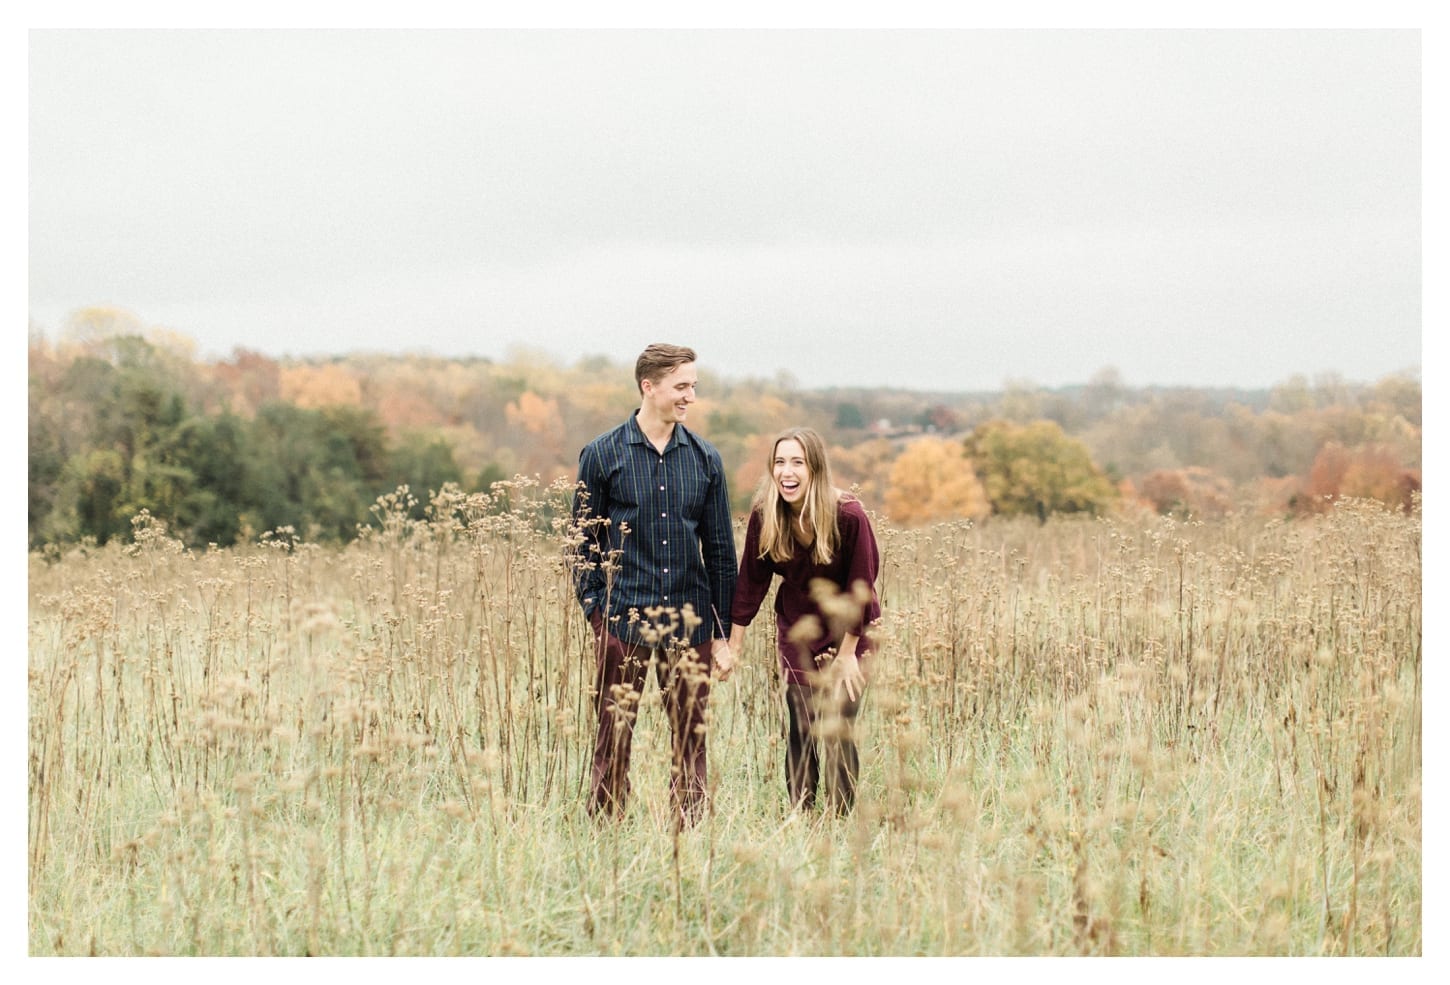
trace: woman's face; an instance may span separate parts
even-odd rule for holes
[[[799,509],[809,489],[811,477],[802,445],[794,439],[783,439],[776,444],[772,468],[772,473],[779,495],[795,510]]]

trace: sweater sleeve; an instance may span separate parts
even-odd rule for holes
[[[842,533],[842,548],[849,553],[849,565],[846,583],[847,591],[853,590],[858,582],[864,583],[869,591],[869,600],[862,608],[861,619],[852,631],[856,636],[864,635],[866,627],[880,617],[881,610],[875,587],[879,572],[880,558],[878,546],[868,517],[858,500],[843,501],[841,509]]]
[[[750,515],[744,540],[744,545],[735,587],[734,599],[731,612],[731,623],[745,627],[751,623],[758,611],[768,591],[773,571],[768,561],[758,558],[761,521],[759,511],[753,510]]]

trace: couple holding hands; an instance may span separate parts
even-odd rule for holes
[[[811,809],[822,785],[827,807],[844,815],[853,804],[859,764],[851,731],[866,682],[863,668],[872,647],[866,633],[881,612],[875,589],[880,557],[869,519],[857,497],[834,487],[823,439],[810,428],[790,428],[776,436],[747,524],[743,552],[737,562],[725,471],[718,450],[683,425],[699,384],[692,348],[656,343],[645,349],[635,364],[641,407],[622,424],[590,442],[581,452],[573,514],[584,537],[577,549],[577,595],[594,633],[596,734],[588,807],[596,816],[621,816],[627,803],[633,722],[652,662],[669,720],[672,746],[671,797],[678,823],[689,826],[703,817],[706,801],[706,710],[712,673],[724,682],[733,672],[745,635],[776,577],[777,648],[787,714],[786,786],[791,805]]]

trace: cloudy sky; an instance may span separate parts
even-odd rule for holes
[[[29,37],[29,311],[31,327],[57,337],[74,310],[107,304],[196,339],[200,357],[225,357],[237,346],[278,356],[373,351],[502,357],[520,345],[568,359],[602,353],[628,363],[651,340],[693,344],[707,369],[738,378],[788,371],[805,386],[899,386],[937,390],[997,389],[1010,380],[1069,385],[1112,366],[1126,383],[1261,386],[1331,371],[1362,382],[1421,367],[1421,34],[1416,30],[1289,30],[565,31],[33,31]]]

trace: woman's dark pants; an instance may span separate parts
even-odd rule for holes
[[[785,692],[788,715],[786,731],[787,746],[786,777],[788,795],[793,806],[809,809],[815,807],[817,790],[821,786],[826,809],[842,815],[849,813],[853,807],[859,770],[859,759],[854,737],[854,725],[861,700],[849,700],[832,685],[817,687],[808,684],[786,683]]]

